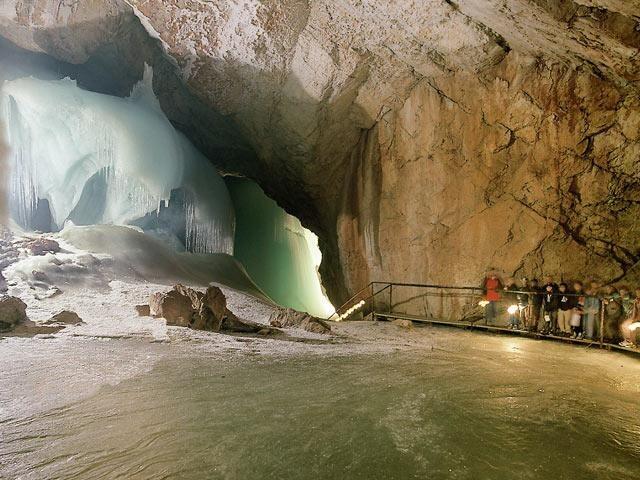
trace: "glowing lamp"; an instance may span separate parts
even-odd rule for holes
[[[518,305],[510,305],[507,310],[510,315],[512,315],[516,314],[519,310],[519,309]]]

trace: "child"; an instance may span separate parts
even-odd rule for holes
[[[570,325],[571,317],[574,304],[573,298],[569,294],[566,283],[562,283],[559,285],[558,302],[558,330],[561,335],[567,336],[571,333]]]
[[[542,333],[546,335],[556,332],[557,324],[558,298],[553,286],[553,284],[548,282],[545,287],[545,290],[542,299],[542,308],[545,322]]]
[[[578,339],[582,339],[583,337],[582,319],[584,311],[585,299],[583,288],[583,284],[580,282],[574,282],[574,289],[573,306],[570,323],[571,329],[571,338]]]

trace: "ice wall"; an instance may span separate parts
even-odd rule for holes
[[[316,236],[300,224],[299,220],[288,214],[272,200],[266,196],[257,184],[246,179],[227,177],[226,181],[236,210],[236,227],[235,256],[243,265],[251,277],[262,290],[279,304],[297,309],[324,318],[333,313],[334,309],[323,291],[318,273],[321,257]]]
[[[9,161],[12,172],[9,188],[11,217],[24,228],[33,228],[45,210],[50,215],[53,230],[60,229],[73,213],[73,222],[81,224],[131,224],[168,206],[172,193],[179,188],[182,192],[184,220],[181,235],[188,250],[202,253],[233,252],[234,224],[233,207],[224,182],[210,162],[199,153],[184,136],[175,130],[162,111],[152,88],[152,69],[146,66],[143,80],[136,85],[127,99],[81,90],[73,80],[42,80],[34,78],[23,78],[5,82],[1,94],[1,118],[6,122],[6,133],[11,150]],[[179,235],[169,227],[166,235]]]
[[[7,215],[7,193],[9,174],[6,158],[6,149],[4,137],[4,130],[3,125],[0,121],[0,230],[3,225],[7,225],[8,216]]]

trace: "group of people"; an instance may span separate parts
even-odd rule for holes
[[[490,272],[485,279],[483,287],[485,292],[485,317],[487,324],[495,325],[504,324],[513,329],[523,329],[548,335],[564,336],[579,339],[603,340],[609,343],[617,343],[626,347],[635,347],[640,340],[640,288],[635,290],[635,296],[625,287],[603,286],[593,280],[586,285],[580,281],[556,283],[551,277],[545,277],[542,283],[535,279],[523,279],[520,285],[514,278],[509,278],[503,283],[496,272]]]

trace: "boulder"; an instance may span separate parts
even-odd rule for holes
[[[273,313],[270,319],[270,324],[275,327],[285,328],[290,327],[301,328],[307,331],[315,333],[327,334],[331,332],[330,326],[322,320],[304,312],[300,312],[290,308],[280,308],[275,312]]]
[[[413,323],[409,320],[400,319],[396,319],[391,322],[392,324],[401,328],[410,329],[414,328],[413,327]]]
[[[148,305],[138,305],[134,307],[138,315],[142,317],[146,317],[151,316],[150,310],[150,306]]]
[[[233,314],[227,310],[228,313],[222,321],[221,330],[229,332],[240,333],[258,333],[268,328],[263,325],[248,321],[239,319]],[[264,335],[264,332],[261,334]]]
[[[226,308],[226,299],[222,291],[217,287],[209,287],[204,293],[178,284],[170,291],[166,293],[156,293],[150,296],[149,311],[150,316],[166,318],[167,325],[187,327],[199,330],[232,332],[237,333],[259,333],[263,335],[274,333],[276,329],[255,323],[239,319]],[[138,312],[146,313],[146,305],[136,306]]]
[[[11,331],[10,336],[27,337],[32,337],[36,335],[52,335],[64,329],[65,325],[57,325],[37,324],[30,320],[26,320],[26,321],[18,325]]]
[[[40,256],[44,255],[48,253],[57,253],[60,251],[60,247],[58,243],[54,240],[46,238],[39,238],[27,243],[27,247],[31,254],[35,256]]]
[[[149,303],[151,316],[156,317],[162,317],[167,321],[167,325],[189,327],[192,325],[195,311],[190,297],[183,294],[182,290],[175,288],[167,293],[156,293],[151,295]]]
[[[9,331],[14,329],[19,324],[27,321],[26,309],[27,307],[25,303],[18,298],[5,295],[0,295],[0,331]]]
[[[64,310],[56,314],[49,320],[44,323],[44,325],[79,325],[84,324],[83,320],[73,311]]]
[[[220,288],[213,286],[209,286],[204,295],[204,301],[205,303],[213,313],[213,314],[219,318],[224,318],[229,311],[226,304],[226,298]]]
[[[0,294],[5,293],[8,291],[6,280],[2,273],[0,271]]]

